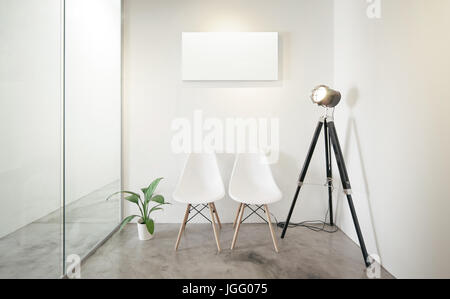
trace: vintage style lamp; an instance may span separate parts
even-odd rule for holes
[[[339,170],[340,176],[347,199],[352,217],[362,252],[366,266],[369,267],[371,264],[354,206],[352,198],[352,190],[345,163],[334,122],[334,110],[341,100],[341,93],[324,85],[319,85],[311,92],[311,100],[316,104],[325,108],[325,113],[320,119],[316,129],[314,135],[308,154],[299,178],[298,185],[294,198],[285,223],[283,225],[283,230],[281,238],[285,237],[290,221],[294,209],[302,186],[304,185],[304,181],[315,149],[323,127],[324,128],[326,161],[327,179],[327,184],[329,196],[330,222],[330,226],[334,226],[333,216],[332,195],[333,188],[332,167],[332,161],[331,148],[333,148]]]

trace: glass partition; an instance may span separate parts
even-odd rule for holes
[[[120,214],[120,200],[117,196],[106,202],[108,195],[121,190],[121,14],[121,0],[66,0],[65,29],[65,221],[65,252],[66,258],[73,255],[83,258],[118,225]]]
[[[121,0],[0,0],[0,191],[2,195],[0,199],[0,278],[60,278],[68,267],[86,256],[117,227],[120,219],[121,204],[119,197],[106,201],[108,195],[121,190]]]
[[[62,275],[62,218],[61,214],[62,194],[61,172],[62,166],[62,90],[61,86],[62,52],[61,0],[0,0],[0,179],[0,268],[0,278],[56,278]]]

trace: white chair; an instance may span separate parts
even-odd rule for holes
[[[185,214],[179,233],[175,247],[175,250],[178,250],[179,244],[187,223],[199,214],[212,223],[214,234],[219,252],[221,251],[216,224],[216,218],[221,229],[221,223],[214,202],[224,198],[225,194],[224,186],[217,162],[216,155],[208,153],[204,154],[193,153],[189,155],[177,187],[173,195],[174,200],[188,205]],[[211,219],[202,214],[202,211],[209,207]],[[189,219],[190,211],[194,211],[197,213]]]
[[[274,231],[272,225],[268,205],[282,200],[282,194],[274,179],[265,155],[261,154],[238,154],[236,158],[229,187],[229,194],[232,199],[240,203],[237,215],[234,222],[235,232],[232,243],[231,250],[234,250],[241,223],[252,215],[256,214],[268,223],[273,242],[276,252],[278,252],[278,248]],[[244,211],[247,206],[253,212],[243,220]],[[258,210],[264,208],[267,220],[258,214]],[[256,205],[256,210],[251,207]]]

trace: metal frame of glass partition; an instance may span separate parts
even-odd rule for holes
[[[65,214],[66,216],[65,207],[65,180],[66,176],[65,165],[65,100],[66,85],[65,66],[66,59],[65,55],[66,45],[65,35],[66,17],[66,0],[62,0],[61,3],[61,57],[61,98],[62,102],[61,107],[61,124],[62,128],[61,133],[62,148],[61,153],[61,184],[62,216],[61,214],[62,224],[61,228],[62,232],[61,234],[62,238],[61,243],[62,248],[61,253],[62,253],[61,260],[61,270],[62,276],[66,276],[65,243]]]

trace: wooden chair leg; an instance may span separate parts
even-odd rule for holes
[[[269,210],[267,205],[264,205],[265,210],[267,217],[269,227],[275,249],[275,250],[277,253],[279,252],[278,247],[276,240],[275,234],[273,229],[271,219]]]
[[[245,205],[243,204],[241,204],[239,219],[239,223],[238,221],[235,232],[232,243],[231,248],[232,251],[235,247],[235,246],[237,239],[239,231],[242,221],[245,208]]]
[[[213,204],[212,202],[213,210],[214,208],[214,213],[215,213],[218,224],[220,229],[222,229],[222,225],[218,214],[217,209],[214,202]]]
[[[221,252],[221,248],[220,246],[218,234],[217,229],[215,224],[215,220],[213,204],[210,203],[209,205],[212,223],[214,234],[215,237],[218,250],[218,252]]]
[[[239,204],[238,210],[233,224],[233,230],[236,226],[236,224],[238,220],[242,206],[244,204],[241,204],[243,203]]]
[[[181,238],[182,235],[185,229],[188,218],[190,213],[191,205],[189,204],[188,203],[187,207],[183,221],[181,225],[177,240],[175,247],[175,251],[179,250],[178,249]]]

